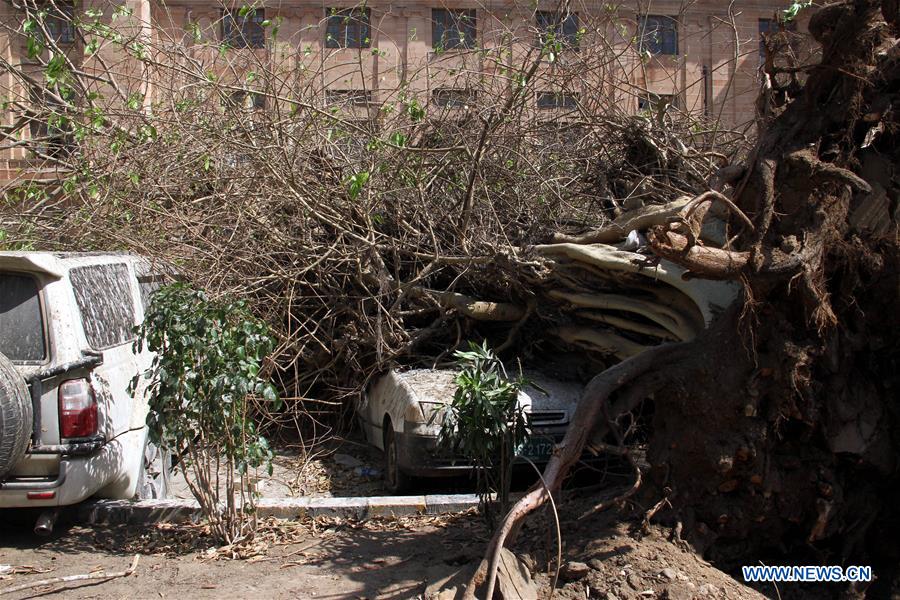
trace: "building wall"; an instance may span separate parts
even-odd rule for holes
[[[324,101],[328,90],[368,90],[374,105],[395,100],[401,91],[428,105],[436,89],[477,87],[484,94],[500,96],[514,81],[510,75],[537,62],[534,86],[538,91],[568,90],[577,93],[581,101],[638,112],[638,98],[653,94],[672,96],[679,109],[722,119],[726,127],[743,127],[752,123],[759,80],[759,20],[773,17],[787,2],[748,0],[736,3],[734,14],[728,14],[728,4],[715,0],[676,1],[654,0],[650,13],[674,17],[678,24],[678,55],[647,56],[637,52],[636,40],[641,0],[630,0],[615,5],[591,0],[571,0],[571,11],[577,12],[584,31],[579,50],[562,52],[555,61],[539,60],[535,43],[534,10],[554,10],[559,4],[548,1],[490,0],[484,3],[467,0],[371,1],[371,47],[363,49],[325,48],[326,15],[330,9],[354,6],[345,1],[273,0],[264,1],[265,18],[278,26],[277,38],[269,26],[264,50],[230,49],[224,57],[206,43],[221,39],[221,4],[202,0],[170,0],[164,3],[144,0],[86,0],[77,4],[78,9],[102,8],[105,22],[113,23],[111,4],[127,5],[132,15],[118,18],[115,25],[159,45],[181,45],[189,57],[211,64],[220,80],[238,87],[246,84],[246,73],[258,68],[278,73],[276,96],[299,94],[312,101]],[[477,47],[472,50],[435,52],[432,36],[432,9],[475,9],[477,17]],[[89,57],[78,43],[70,48],[69,57],[88,72],[113,66],[130,88],[140,88],[147,107],[153,101],[155,84],[170,83],[149,81],[142,63],[109,48]],[[9,34],[19,18],[6,3],[0,3],[0,17],[7,28],[0,31],[0,53],[11,64],[27,63],[23,38]],[[30,163],[24,149],[12,149],[0,155],[0,180],[7,180]],[[0,73],[0,86],[8,95],[18,89],[15,79],[6,71]],[[6,123],[16,117],[14,109],[5,114]],[[115,90],[108,90],[104,97],[116,99]]]

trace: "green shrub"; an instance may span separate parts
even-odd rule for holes
[[[163,288],[154,294],[144,322],[137,330],[136,350],[144,346],[157,354],[144,377],[148,378],[149,413],[147,419],[152,442],[183,457],[186,463],[185,476],[216,536],[224,543],[232,544],[253,536],[256,527],[255,496],[248,474],[249,470],[265,466],[271,474],[272,452],[266,439],[258,433],[251,415],[251,398],[263,401],[276,410],[281,402],[274,388],[260,373],[263,361],[273,350],[273,342],[267,327],[251,315],[243,302],[212,301],[205,293],[180,282]]]
[[[443,407],[439,440],[441,445],[474,463],[477,480],[477,487],[486,518],[493,524],[494,516],[490,496],[496,493],[501,516],[508,509],[513,463],[516,451],[530,434],[524,409],[518,403],[518,392],[528,383],[523,377],[509,378],[501,362],[487,346],[469,342],[469,351],[457,351],[454,355],[460,364],[460,371],[456,377],[457,389],[451,402]]]

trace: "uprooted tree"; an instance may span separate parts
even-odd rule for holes
[[[896,109],[900,64],[895,3],[858,0],[826,6],[813,15],[808,29],[822,47],[819,61],[767,59],[754,145],[716,124],[653,102],[647,115],[623,112],[618,91],[635,84],[614,78],[626,56],[641,64],[640,51],[624,44],[584,43],[575,57],[552,38],[515,55],[505,45],[458,54],[444,76],[474,94],[431,105],[402,83],[373,110],[366,95],[328,94],[307,82],[354,76],[353,69],[304,55],[268,23],[272,51],[267,58],[214,41],[218,24],[200,21],[153,31],[125,10],[48,13],[44,2],[12,1],[17,17],[2,25],[27,51],[29,62],[1,64],[15,85],[5,102],[13,118],[3,130],[5,149],[25,149],[56,176],[28,181],[7,190],[0,234],[15,248],[126,248],[166,260],[211,292],[241,294],[280,337],[272,364],[290,410],[271,417],[282,424],[321,422],[375,374],[394,362],[441,361],[467,337],[488,337],[499,351],[524,355],[576,347],[583,368],[594,373],[573,425],[546,469],[545,480],[555,492],[585,447],[623,453],[615,421],[652,397],[649,482],[668,495],[668,518],[681,522],[685,538],[700,547],[807,544],[839,560],[890,564],[897,545],[881,535],[897,524],[897,389],[898,289]],[[688,279],[731,280],[741,297],[721,313],[684,305]],[[537,119],[528,101],[539,88],[563,91],[577,87],[585,92],[552,124]],[[549,498],[543,487],[527,494],[498,530],[490,554],[512,539],[523,518]],[[72,61],[47,23],[71,20],[85,60]],[[582,20],[588,32],[617,32],[621,19],[613,12]],[[644,255],[623,251],[620,242],[633,230],[646,234]],[[484,60],[498,66],[495,76],[483,76]]]
[[[555,491],[590,439],[602,439],[613,420],[653,394],[655,409],[649,458],[654,482],[670,489],[669,498],[692,541],[703,547],[750,541],[753,545],[810,544],[834,561],[884,565],[880,594],[896,586],[897,527],[900,522],[897,480],[900,439],[897,398],[900,320],[896,304],[900,287],[900,253],[896,230],[898,141],[897,93],[900,88],[899,16],[896,2],[857,0],[828,5],[812,16],[808,29],[822,46],[821,63],[803,67],[808,77],[802,87],[794,77],[782,87],[783,72],[770,63],[761,100],[760,139],[744,164],[729,170],[729,194],[710,191],[697,196],[680,215],[653,223],[648,233],[652,252],[686,268],[688,277],[740,280],[744,296],[692,342],[657,346],[604,371],[590,382],[575,420],[544,475],[550,489]],[[705,214],[717,202],[726,205],[735,236],[731,244],[716,248],[698,242]],[[541,487],[521,500],[495,535],[493,557],[526,515],[547,499]],[[495,563],[488,572],[491,590]]]

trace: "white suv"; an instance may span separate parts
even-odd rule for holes
[[[73,504],[94,495],[111,498],[163,497],[166,491],[170,462],[148,440],[146,423],[147,405],[143,380],[133,394],[128,392],[132,378],[149,368],[153,355],[147,351],[135,353],[133,327],[142,321],[150,294],[164,281],[144,258],[123,254],[0,252],[0,507],[53,507]]]

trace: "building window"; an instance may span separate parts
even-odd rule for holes
[[[54,157],[66,156],[72,153],[74,141],[67,127],[62,126],[64,119],[58,115],[52,115],[32,120],[29,124],[33,151],[38,154]]]
[[[74,44],[76,40],[76,34],[73,19],[74,12],[72,4],[66,4],[58,2],[53,5],[46,5],[47,14],[44,20],[44,25],[51,38],[58,44],[63,45],[67,45]]]
[[[759,61],[761,66],[765,64],[768,51],[767,42],[771,45],[771,36],[780,32],[796,32],[796,22],[785,23],[779,20],[770,18],[764,18],[758,20],[759,54]]]
[[[367,156],[367,147],[374,134],[372,124],[366,120],[347,120],[327,130],[328,139],[331,143],[330,154],[335,158],[360,160]]]
[[[766,39],[771,32],[777,29],[777,25],[774,19],[765,18],[763,19],[759,19],[758,25],[759,43],[759,61],[760,65],[765,65],[767,53]]]
[[[336,89],[332,90],[326,90],[326,104],[330,106],[351,106],[362,107],[370,105],[372,100],[372,95],[371,91],[363,90],[341,89]]]
[[[327,27],[325,44],[327,48],[369,48],[371,44],[370,33],[370,8],[352,8],[350,9],[329,9],[327,13]]]
[[[652,94],[649,96],[638,97],[638,109],[640,112],[651,111],[655,112],[663,108],[668,111],[670,108],[679,108],[679,100],[677,95],[667,94]]]
[[[44,106],[30,119],[29,128],[32,143],[30,148],[35,154],[55,157],[68,156],[74,150],[74,141],[71,122],[66,115],[65,108],[49,95],[35,92],[32,96],[35,107]]]
[[[566,48],[577,49],[579,45],[579,18],[577,13],[572,13],[563,17],[560,13],[553,11],[536,11],[535,16],[538,33],[537,44],[542,47],[559,42]]]
[[[558,119],[550,121],[544,121],[539,123],[536,131],[537,137],[545,146],[559,148],[572,146],[584,139],[586,132],[583,126],[573,123],[566,122]]]
[[[676,19],[668,16],[648,15],[640,20],[640,52],[648,51],[651,55],[678,55],[678,25]]]
[[[453,88],[441,88],[433,90],[432,97],[433,103],[438,106],[448,108],[467,108],[474,105],[476,98],[476,93],[472,90]]]
[[[222,12],[222,42],[233,48],[265,48],[265,31],[263,25],[265,18],[263,9],[250,9],[246,11],[242,10],[237,12],[225,8]]]
[[[475,47],[476,33],[476,13],[475,9],[463,10],[432,9],[432,47],[437,50],[448,50],[471,49]]]
[[[231,93],[225,105],[231,108],[240,108],[248,110],[264,110],[266,106],[266,97],[260,94],[243,90],[238,90]]]
[[[569,93],[543,91],[537,93],[537,107],[540,109],[574,109],[577,105],[577,95]]]

